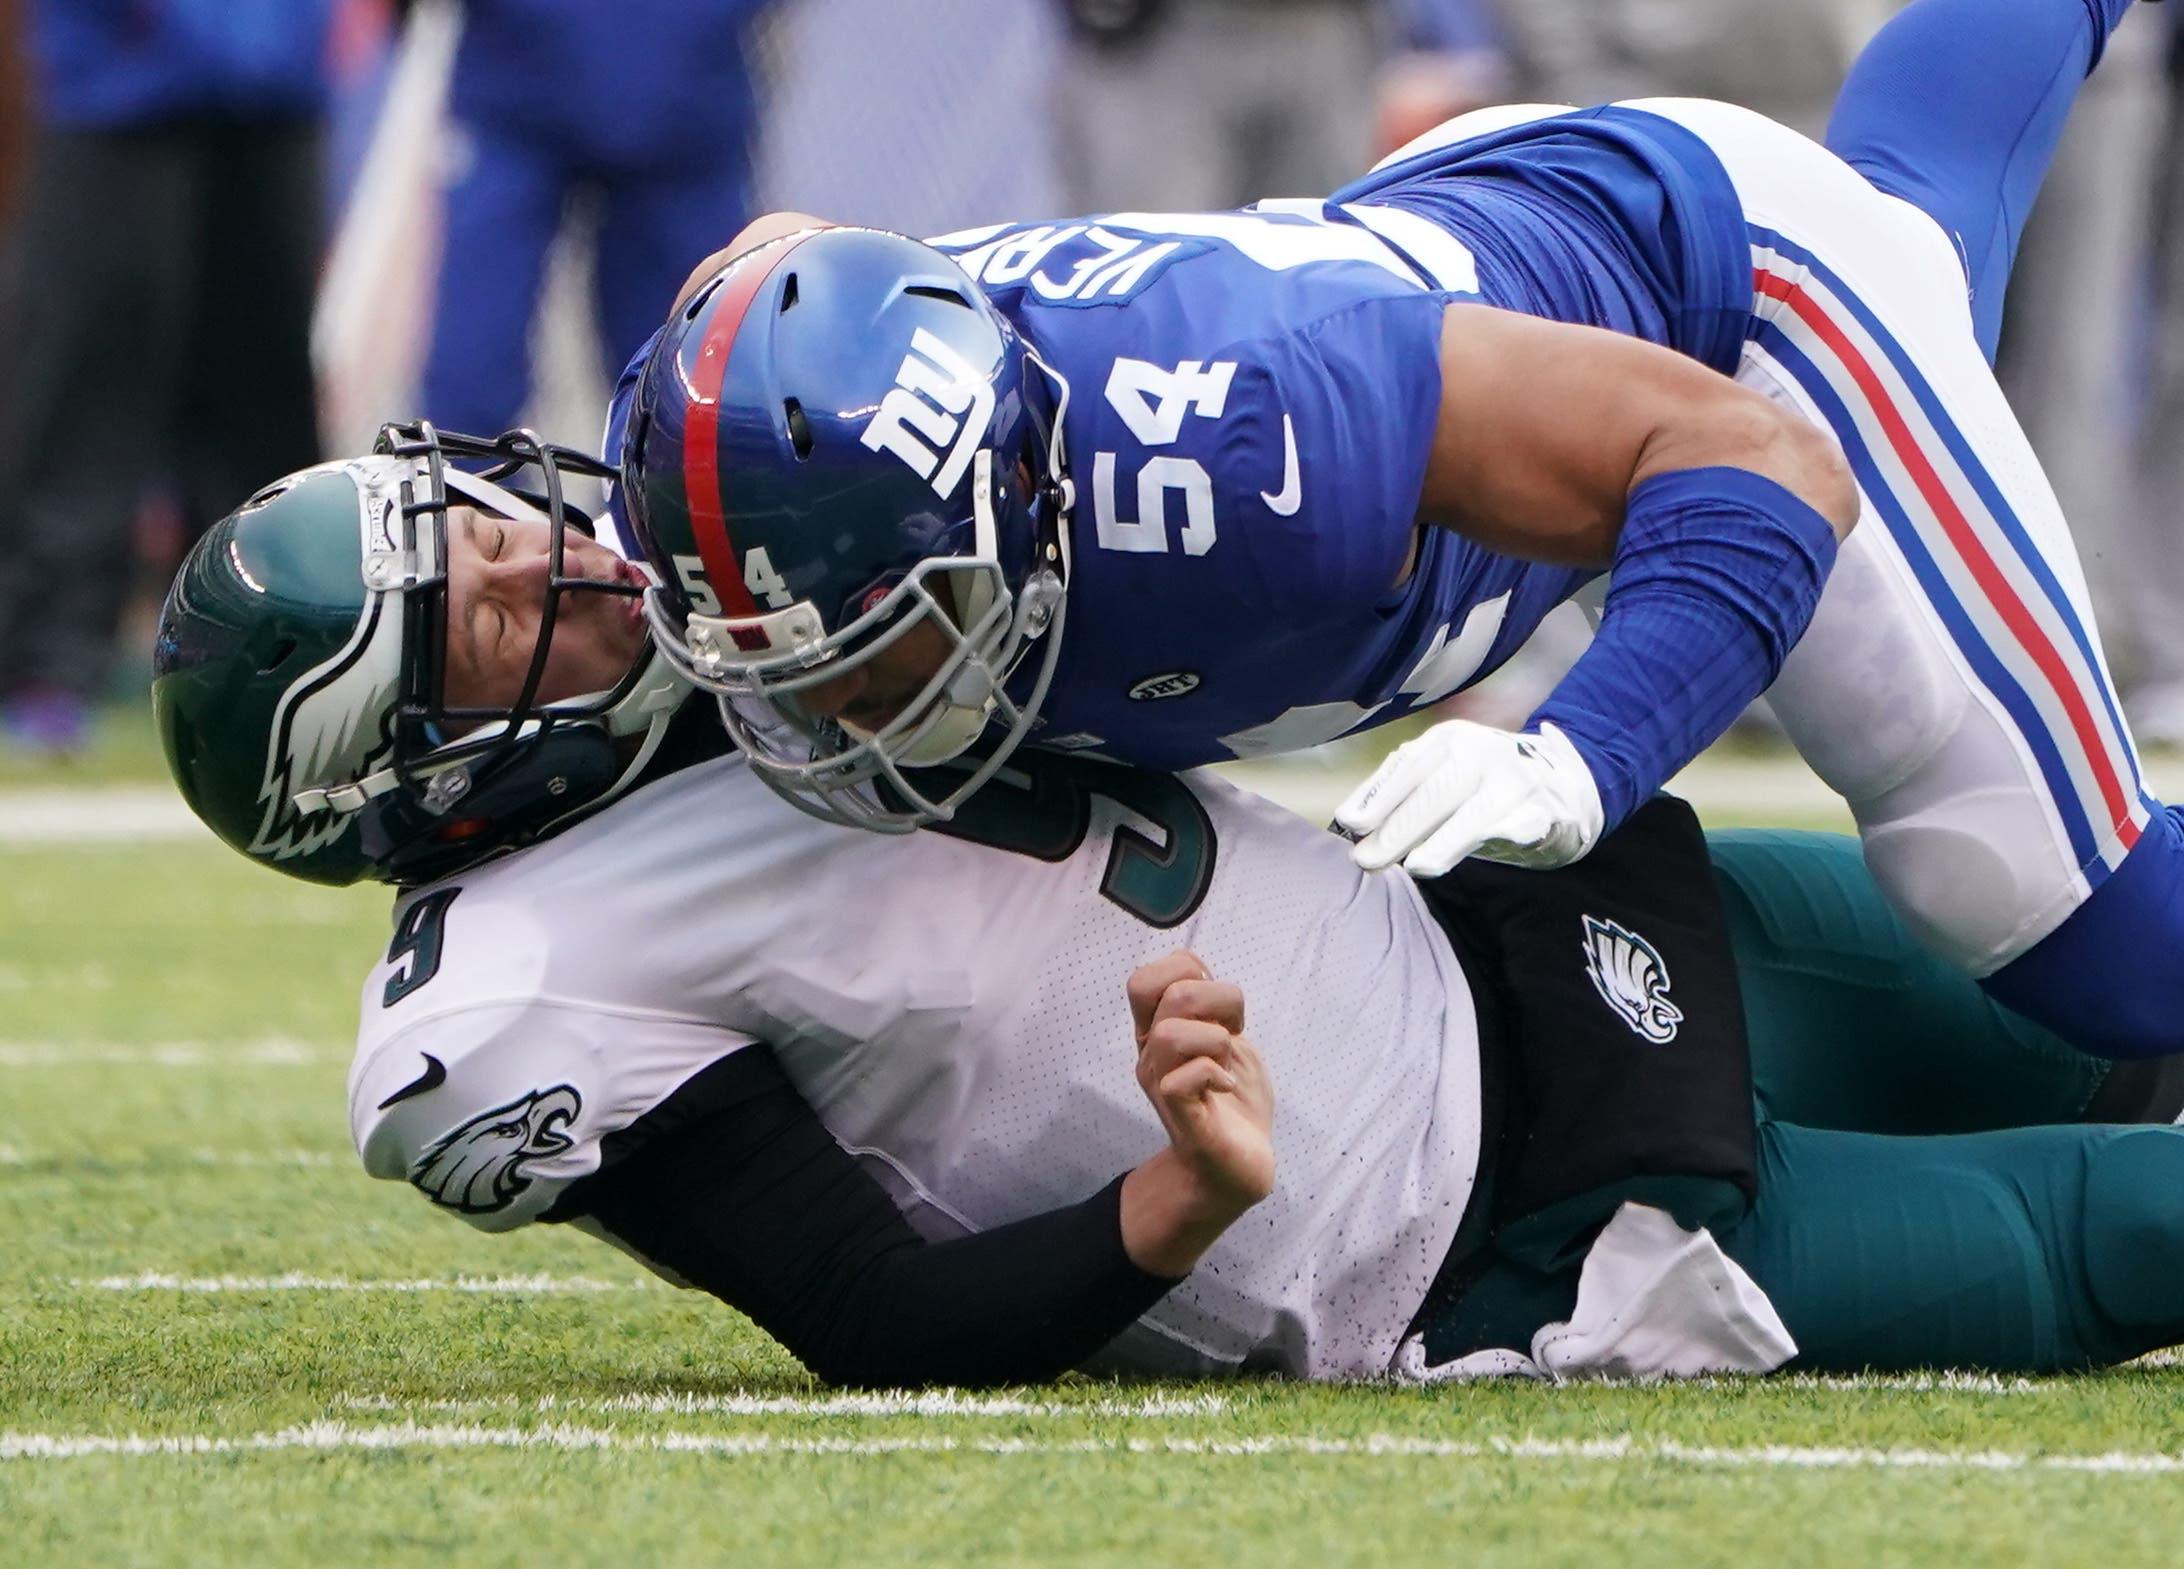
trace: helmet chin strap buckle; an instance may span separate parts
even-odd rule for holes
[[[422,802],[427,810],[436,815],[444,815],[469,793],[471,780],[468,768],[457,765],[443,770],[433,775],[427,783]]]
[[[1065,594],[1062,578],[1055,572],[1042,570],[1033,574],[1020,594],[1021,614],[1026,641],[1042,636],[1051,624]]]
[[[290,802],[300,815],[310,816],[326,810],[347,816],[361,810],[372,800],[394,789],[399,781],[393,769],[381,769],[350,783],[295,791]]]

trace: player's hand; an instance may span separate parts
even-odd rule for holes
[[[1127,986],[1139,1043],[1137,1079],[1160,1118],[1172,1148],[1199,1181],[1209,1202],[1239,1214],[1272,1191],[1275,1167],[1272,1140],[1273,1089],[1263,1059],[1243,1035],[1244,999],[1238,987],[1211,979],[1198,956],[1182,951],[1136,970]]]
[[[1378,870],[1400,861],[1417,878],[1438,877],[1469,856],[1544,870],[1568,864],[1587,854],[1601,835],[1604,815],[1598,788],[1583,758],[1556,727],[1544,724],[1537,734],[1515,734],[1461,720],[1440,723],[1395,751],[1337,810],[1336,824],[1357,839],[1352,858],[1366,870]]]
[[[1124,1178],[1121,1219],[1124,1247],[1139,1268],[1171,1279],[1185,1276],[1234,1220],[1271,1191],[1274,1179],[1271,1083],[1262,1059],[1242,1034],[1243,997],[1235,986],[1213,981],[1197,956],[1178,951],[1133,973],[1128,988],[1138,1044],[1137,1077],[1169,1137],[1169,1145]]]

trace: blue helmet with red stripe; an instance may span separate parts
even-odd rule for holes
[[[622,455],[622,506],[658,581],[647,602],[660,647],[693,681],[719,694],[730,731],[767,783],[816,816],[897,832],[947,817],[1031,731],[1059,650],[1070,486],[1060,471],[1058,430],[1067,388],[951,258],[914,240],[878,230],[821,228],[797,232],[735,258],[678,310],[653,345],[632,397]],[[886,713],[833,707],[824,696],[869,686],[898,692]]]

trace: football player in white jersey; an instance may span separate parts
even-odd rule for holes
[[[1444,1368],[1655,1373],[1914,1364],[2054,1369],[2113,1361],[2184,1337],[2184,1133],[2170,1127],[2058,1126],[1937,1140],[1795,1126],[1846,1070],[1865,1100],[1825,1109],[1836,1125],[1958,1131],[2044,1117],[2173,1117],[2184,1094],[2154,1071],[2094,1063],[2002,1014],[1890,929],[1850,850],[1782,835],[1706,850],[1686,810],[1657,802],[1577,867],[1542,876],[1482,865],[1435,884],[1358,869],[1341,841],[1217,780],[1036,755],[942,833],[876,837],[791,811],[728,748],[708,705],[682,704],[631,612],[633,577],[561,500],[562,476],[596,466],[520,435],[490,444],[397,430],[374,456],[292,475],[213,528],[183,566],[160,621],[154,707],[170,766],[195,811],[262,864],[323,882],[395,882],[394,937],[366,979],[349,1111],[365,1167],[488,1231],[565,1221],[741,1308],[826,1379],[877,1385],[1041,1379],[1073,1366],[1353,1378]],[[1907,1088],[1953,1050],[1982,1105]]]

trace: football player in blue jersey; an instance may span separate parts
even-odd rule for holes
[[[1580,858],[1765,690],[1806,759],[1853,807],[1873,872],[1914,931],[2002,1000],[2103,1055],[2184,1051],[2184,820],[2148,795],[2106,672],[2066,523],[1989,370],[2016,237],[2075,95],[2130,0],[1916,0],[1877,36],[1847,82],[1824,147],[1735,106],[1686,100],[1488,111],[1449,123],[1333,197],[1197,215],[1131,213],[990,228],[926,243],[777,214],[708,261],[618,390],[609,436],[623,520],[660,580],[649,610],[668,657],[714,691],[755,770],[809,811],[894,831],[944,819],[1024,742],[1171,769],[1304,747],[1426,708],[1498,667],[1556,603],[1605,573],[1605,614],[1595,644],[1518,734],[1451,720],[1399,749],[1339,810],[1362,864],[1431,876],[1472,855],[1543,868]]]

